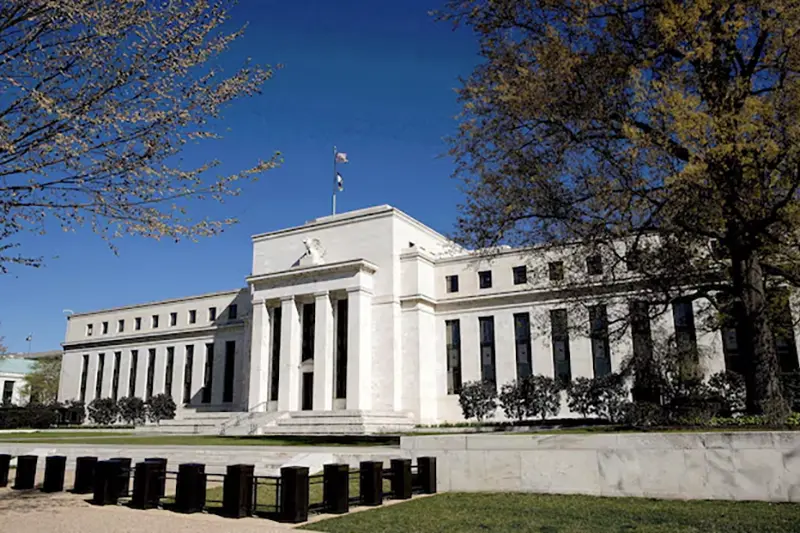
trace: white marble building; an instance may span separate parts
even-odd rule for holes
[[[167,391],[180,407],[179,418],[196,420],[203,414],[231,419],[218,424],[233,426],[247,420],[250,432],[288,432],[337,427],[346,432],[462,420],[457,393],[462,383],[483,378],[502,384],[528,373],[588,377],[616,370],[633,345],[631,334],[615,342],[572,326],[590,321],[564,308],[555,278],[589,274],[604,265],[582,262],[590,272],[559,271],[559,258],[548,252],[532,256],[530,251],[507,249],[488,262],[456,246],[445,237],[393,207],[381,206],[316,219],[301,226],[253,236],[252,274],[246,279],[247,287],[237,290],[71,315],[66,335],[59,399],[82,399],[88,402],[97,397],[148,396]],[[676,305],[653,325],[704,347],[712,356],[705,362],[708,373],[724,369],[726,360],[735,361],[735,343],[718,332],[703,332],[693,326],[696,304]],[[623,299],[593,312],[595,319],[629,303]],[[785,356],[797,366],[796,338],[791,338]],[[531,275],[532,269],[543,267],[545,275]]]

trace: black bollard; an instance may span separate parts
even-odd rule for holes
[[[364,461],[360,463],[360,494],[361,504],[367,506],[377,506],[382,504],[383,500],[383,478],[382,463],[378,461]]]
[[[168,461],[166,458],[146,458],[144,462],[152,462],[159,465],[159,497],[165,497],[166,479],[167,465]]]
[[[75,480],[74,478],[73,492],[79,494],[91,493],[94,489],[95,469],[98,461],[98,457],[86,456],[76,458]]]
[[[308,521],[309,499],[309,482],[308,477],[309,471],[308,467],[290,466],[281,468],[281,519],[286,522],[293,523],[299,523]]]
[[[97,461],[94,478],[93,503],[97,505],[116,505],[119,499],[121,478],[123,464],[120,461],[114,460]]]
[[[437,492],[436,459],[436,457],[418,457],[417,459],[419,482],[420,480],[421,491],[426,494],[433,494]]]
[[[349,512],[349,464],[325,464],[323,472],[323,500],[325,512],[336,514],[341,514]]]
[[[35,485],[35,480],[38,457],[31,455],[24,455],[17,458],[17,464],[15,482],[13,489],[20,490],[24,490],[33,489]]]
[[[45,462],[45,468],[44,479],[42,487],[42,492],[60,492],[64,490],[64,484],[66,461],[66,456],[47,456]]]
[[[117,475],[118,475],[119,480],[115,485],[118,491],[118,497],[130,497],[130,481],[132,473],[132,458],[117,458],[111,458],[110,460],[120,463],[120,469]]]
[[[138,509],[146,509],[157,508],[159,503],[161,480],[160,476],[161,472],[161,464],[146,460],[135,465],[133,493],[131,501],[131,506]]]
[[[252,515],[253,491],[253,479],[254,465],[236,464],[238,465],[228,465],[223,485],[223,514],[228,517],[233,518],[240,518]]]
[[[11,455],[6,454],[0,454],[0,487],[5,487],[8,485]]]
[[[390,462],[392,474],[391,481],[391,491],[394,499],[407,499],[411,498],[412,492],[412,484],[411,463],[411,459],[392,459]]]
[[[201,512],[205,506],[206,494],[206,487],[205,464],[187,463],[179,465],[176,490],[175,503],[175,510],[179,512],[188,513],[194,513]]]

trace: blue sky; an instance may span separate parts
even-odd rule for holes
[[[241,287],[251,268],[251,235],[298,224],[330,213],[332,146],[347,153],[351,162],[341,167],[346,190],[338,196],[338,212],[387,203],[396,206],[445,234],[452,229],[460,196],[443,138],[455,132],[458,109],[454,90],[477,62],[477,48],[470,33],[433,20],[427,12],[440,6],[441,0],[404,0],[400,2],[365,0],[303,0],[292,2],[273,0],[241,0],[233,12],[232,25],[249,24],[246,34],[221,62],[231,70],[246,56],[256,62],[285,65],[265,87],[262,95],[240,101],[225,110],[224,120],[217,128],[225,138],[189,148],[183,155],[187,163],[198,163],[205,158],[221,159],[223,171],[236,171],[281,150],[285,164],[245,187],[244,194],[221,205],[203,204],[192,213],[198,216],[236,216],[241,222],[219,236],[191,244],[135,238],[117,239],[118,257],[89,228],[72,234],[57,233],[24,237],[25,252],[46,256],[46,266],[40,269],[14,268],[11,274],[0,276],[0,334],[11,351],[27,351],[26,335],[33,334],[32,351],[56,349],[63,340],[66,324],[63,309],[79,312]]]

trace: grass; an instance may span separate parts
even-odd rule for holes
[[[216,436],[194,435],[163,435],[147,436],[110,434],[106,433],[95,436],[84,434],[75,435],[71,438],[62,438],[61,434],[42,434],[34,436],[27,434],[0,434],[0,442],[26,442],[49,443],[66,442],[72,444],[84,444],[145,445],[236,446],[240,445],[249,446],[388,446],[395,447],[399,446],[399,437],[395,436],[283,436],[279,437],[261,436]],[[85,436],[89,438],[85,439],[78,438]]]
[[[507,493],[447,493],[386,507],[324,520],[306,526],[300,529],[323,531],[330,533],[359,533],[364,532],[401,533],[492,533],[496,532],[539,533],[785,533],[800,531],[800,505],[752,502],[702,501],[680,501]]]
[[[71,439],[85,437],[101,437],[124,436],[133,435],[133,432],[111,432],[99,430],[93,430],[89,431],[71,431],[51,432],[47,431],[25,432],[20,432],[0,433],[0,441],[16,441],[23,440],[42,441],[45,439],[59,440],[63,438]]]

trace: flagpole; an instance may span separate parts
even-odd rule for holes
[[[337,150],[334,145],[333,152],[333,180],[332,203],[332,215],[336,215],[336,201],[337,183],[337,179],[336,160]]]

